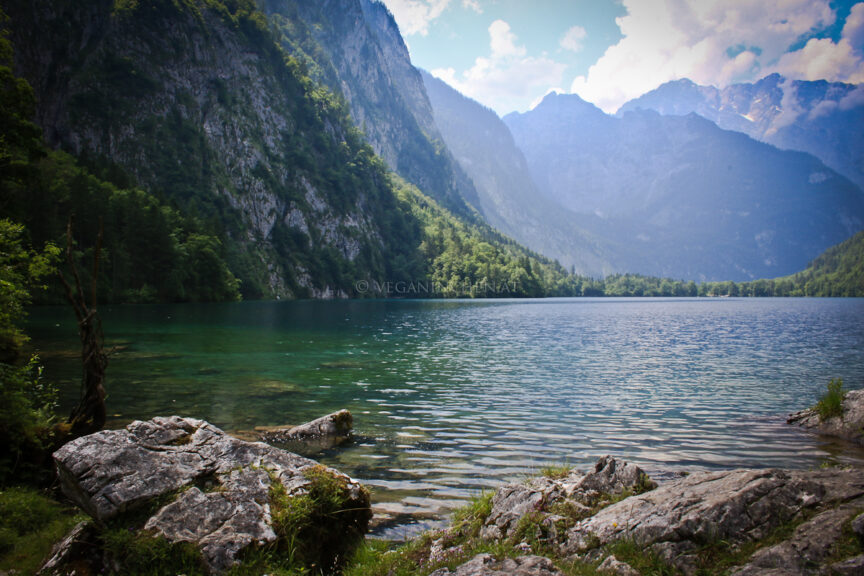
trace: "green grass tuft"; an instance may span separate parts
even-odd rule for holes
[[[61,504],[40,491],[30,488],[10,488],[0,491],[0,573],[13,569],[22,574],[35,574],[48,555],[54,543],[62,539],[76,523],[84,519],[75,509]]]
[[[658,554],[630,539],[622,539],[606,546],[606,550],[620,561],[629,565],[643,576],[676,576],[680,574],[678,570],[663,560]]]
[[[469,503],[454,512],[452,521],[453,531],[465,537],[470,538],[478,537],[482,527],[492,510],[492,501],[495,493],[491,491],[483,491],[477,496],[471,499]]]
[[[111,563],[121,567],[124,574],[143,576],[160,576],[166,574],[184,574],[188,576],[203,576],[207,573],[201,554],[194,544],[187,542],[172,543],[163,537],[153,535],[144,531],[119,528],[111,528],[102,531],[101,538],[104,551]]]
[[[548,465],[540,469],[540,475],[547,478],[553,479],[553,480],[566,478],[571,473],[571,468],[566,465]]]
[[[827,390],[820,398],[815,407],[815,409],[819,415],[821,421],[827,420],[833,417],[842,417],[843,413],[843,402],[846,392],[843,388],[843,382],[841,378],[831,380],[827,386]]]

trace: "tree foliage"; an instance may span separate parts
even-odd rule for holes
[[[41,140],[41,131],[31,120],[35,109],[33,93],[26,81],[15,76],[11,68],[11,47],[5,33],[0,38],[0,215],[20,224],[6,224],[2,233],[16,237],[18,249],[26,251],[24,245],[43,246],[64,243],[66,221],[74,214],[78,223],[78,259],[86,258],[94,245],[100,221],[104,221],[104,277],[99,279],[99,298],[107,302],[231,300],[239,298],[239,284],[226,265],[221,241],[206,231],[202,223],[167,206],[145,191],[133,188],[120,188],[97,177],[67,153],[47,149]],[[62,301],[59,287],[55,285],[47,300]],[[4,306],[3,314],[17,314],[15,306]],[[34,258],[31,266],[39,266],[42,261]],[[17,286],[24,291],[28,288],[18,281]],[[37,294],[37,301],[47,299]],[[0,21],[6,21],[0,12]]]
[[[25,480],[43,470],[44,453],[42,449],[46,433],[52,420],[56,397],[55,391],[43,381],[38,357],[25,355],[22,350],[27,338],[23,330],[26,306],[30,301],[30,292],[43,286],[44,279],[53,271],[59,252],[55,246],[49,245],[39,252],[29,248],[26,244],[23,226],[2,218],[0,222],[0,485],[4,485],[13,479]]]
[[[388,296],[419,297],[540,297],[554,295],[572,295],[566,271],[556,262],[551,261],[524,248],[479,221],[468,221],[456,217],[412,186],[393,175],[392,180],[401,204],[420,224],[419,246],[414,261],[396,268],[386,281],[372,285]]]

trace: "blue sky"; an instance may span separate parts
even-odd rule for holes
[[[502,115],[531,108],[549,92],[576,93],[612,113],[623,103],[670,80],[686,77],[699,83],[721,86],[736,82],[753,81],[776,71],[792,79],[864,82],[864,2],[853,0],[471,0],[383,0],[396,19],[414,63]]]

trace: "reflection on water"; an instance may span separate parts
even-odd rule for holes
[[[852,388],[864,387],[864,300],[724,300],[582,299],[517,301],[361,301],[117,307],[102,310],[108,343],[121,343],[108,368],[108,408],[118,425],[134,419],[174,413],[202,418],[228,430],[298,423],[347,407],[354,414],[356,436],[351,445],[322,453],[319,458],[372,486],[382,534],[397,536],[437,521],[478,491],[527,475],[550,463],[585,466],[607,452],[633,460],[650,471],[747,466],[809,467],[841,458],[835,449],[784,423],[787,413],[813,403],[830,378],[841,377]],[[34,309],[30,329],[51,377],[74,396],[79,375],[73,317],[64,309]]]

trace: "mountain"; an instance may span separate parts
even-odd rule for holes
[[[286,50],[306,64],[311,76],[345,98],[353,119],[377,154],[397,173],[454,212],[469,217],[478,201],[472,182],[461,170],[442,143],[420,73],[412,66],[409,54],[395,21],[384,5],[374,0],[327,0],[312,2],[300,0],[268,0],[261,3],[262,9],[280,33],[280,43]]]
[[[739,133],[723,130],[699,115],[665,116],[646,110],[631,111],[619,117],[609,116],[577,96],[550,94],[533,111],[504,117],[518,147],[523,151],[535,183],[557,203],[575,213],[594,214],[603,220],[603,228],[595,232],[627,246],[627,253],[613,264],[630,272],[695,280],[745,280],[786,275],[801,269],[826,248],[847,238],[864,226],[864,199],[859,188],[809,154],[780,150]]]
[[[4,1],[2,6],[10,17],[17,67],[35,89],[38,121],[50,146],[64,148],[93,166],[118,166],[134,181],[182,211],[205,220],[225,241],[229,266],[241,280],[245,297],[347,294],[356,278],[394,273],[387,266],[419,239],[416,227],[391,215],[398,208],[385,171],[330,93],[316,89],[296,60],[287,59],[272,38],[268,23],[250,0],[230,3],[157,0],[134,2],[101,0],[87,3]]]
[[[609,262],[613,248],[588,232],[597,219],[592,215],[577,214],[562,208],[550,199],[535,185],[523,154],[516,146],[509,129],[495,113],[461,94],[442,81],[425,72],[421,71],[437,125],[449,150],[473,181],[479,198],[479,207],[487,221],[494,227],[534,250],[554,259],[580,273],[606,274],[613,271]]]
[[[686,79],[667,83],[648,93],[623,105],[617,115],[640,109],[651,109],[666,115],[684,115],[695,113],[712,121],[722,128],[744,133],[757,140],[771,144],[779,148],[810,153],[820,159],[829,167],[850,179],[864,190],[864,127],[864,85],[819,81],[792,81],[774,73],[754,83],[734,84],[722,89],[697,85]]]
[[[272,21],[250,0],[100,0],[91,2],[0,0],[0,89],[2,140],[0,171],[0,218],[25,223],[30,244],[64,243],[65,223],[75,213],[77,253],[87,263],[104,228],[102,268],[112,276],[99,281],[100,300],[106,302],[232,299],[262,297],[411,296],[398,287],[422,285],[430,296],[533,296],[568,293],[567,275],[558,265],[531,252],[489,228],[452,188],[439,202],[394,175],[354,125],[344,95],[315,80],[333,64],[323,45],[308,39],[296,56],[286,49],[286,28],[307,26],[301,18],[274,15]],[[436,159],[444,158],[442,142],[435,142]],[[13,51],[15,72],[8,66]]]

